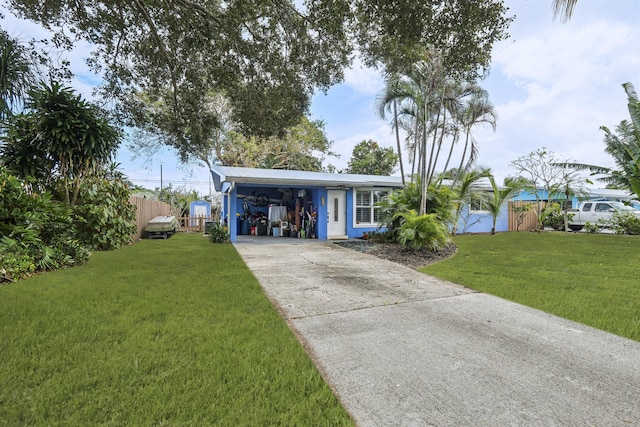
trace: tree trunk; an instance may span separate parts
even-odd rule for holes
[[[402,154],[400,139],[399,135],[398,122],[397,109],[396,100],[394,97],[393,103],[394,123],[398,154],[400,171],[401,173],[403,188],[405,185],[405,179]]]

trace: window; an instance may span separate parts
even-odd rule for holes
[[[385,197],[389,195],[389,190],[366,190],[362,189],[360,190],[356,190],[355,197],[355,224],[362,226],[377,226],[380,219],[379,207],[375,205]]]
[[[592,204],[593,203],[586,203],[585,205],[584,203],[582,210],[586,212],[590,211]]]
[[[474,213],[483,212],[487,212],[487,208],[486,205],[487,201],[486,199],[487,195],[480,193],[471,193],[469,201],[469,211]]]

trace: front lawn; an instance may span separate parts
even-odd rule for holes
[[[147,240],[121,250],[95,253],[86,265],[49,273],[0,288],[0,425],[234,425],[352,425],[351,421],[292,333],[265,296],[256,280],[231,244],[215,245],[200,235],[178,234],[167,240]]]
[[[636,236],[596,235],[576,233],[546,232],[542,234],[522,232],[518,233],[502,233],[495,235],[467,235],[455,237],[454,241],[458,248],[457,254],[448,260],[425,267],[421,271],[471,288],[507,299],[622,336],[640,341],[640,237]]]

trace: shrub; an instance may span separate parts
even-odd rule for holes
[[[386,197],[379,203],[380,209],[379,211],[381,227],[385,227],[393,233],[395,240],[398,238],[398,233],[401,223],[401,218],[398,214],[413,210],[417,212],[420,206],[420,195],[421,191],[419,182],[407,184],[404,189],[397,190],[390,195]],[[427,195],[427,214],[433,214],[441,222],[445,225],[452,222],[454,209],[453,203],[454,197],[452,190],[447,187],[433,185],[428,188]]]
[[[560,204],[556,203],[551,203],[544,211],[541,216],[543,226],[551,228],[556,231],[560,231],[564,230],[564,218],[562,209]],[[570,221],[573,216],[574,215],[569,213],[568,218]]]
[[[3,244],[0,240],[0,255],[2,259],[0,262],[0,285],[4,282],[14,282],[21,278],[25,278],[34,273],[36,269],[33,258],[29,255],[16,253],[11,251],[3,250]]]
[[[396,213],[396,216],[401,222],[397,232],[398,238],[398,242],[406,249],[418,250],[425,249],[432,251],[437,251],[449,242],[449,235],[447,226],[438,218],[436,214],[427,214],[419,217],[413,209],[409,211]]]
[[[587,233],[594,234],[598,233],[599,229],[599,227],[595,224],[592,223],[588,221],[584,224],[584,229]]]
[[[75,230],[70,210],[61,203],[53,200],[50,194],[31,191],[31,184],[8,173],[6,169],[0,167],[0,270],[3,280],[15,280],[29,275],[38,270],[49,270],[77,264],[86,261],[89,256],[88,250],[75,239]]]
[[[611,225],[617,234],[640,235],[640,218],[632,213],[626,212],[617,212],[612,216]]]
[[[205,232],[209,235],[209,240],[213,243],[229,243],[230,241],[229,237],[228,228],[221,224],[216,222],[212,224],[207,225]]]
[[[129,202],[130,193],[128,187],[124,181],[120,179],[111,180],[104,177],[97,177],[83,183],[80,188],[77,203],[73,209],[74,216],[77,222],[78,236],[79,241],[95,250],[109,250],[116,249],[131,243],[131,236],[136,230],[136,207]]]

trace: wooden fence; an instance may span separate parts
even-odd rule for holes
[[[137,217],[136,221],[137,231],[131,238],[136,241],[144,237],[144,229],[150,220],[157,216],[175,216],[178,220],[178,226],[177,231],[186,232],[204,232],[206,222],[219,220],[219,213],[218,209],[212,207],[212,217],[181,217],[176,213],[176,209],[172,209],[171,206],[163,202],[139,197],[131,196],[130,203],[134,204],[137,208]]]
[[[207,217],[202,216],[200,217],[184,217],[178,218],[178,231],[187,232],[205,232],[205,223],[219,220],[219,218]]]
[[[534,201],[514,201],[508,203],[509,225],[509,231],[527,231],[536,229],[537,225],[537,212],[536,205],[538,202]],[[544,210],[545,202],[539,202],[541,204],[541,208]]]
[[[144,229],[150,220],[157,216],[164,215],[171,215],[171,209],[169,205],[163,202],[133,196],[128,200],[137,207],[137,217],[136,221],[137,231],[132,237],[135,242],[143,237]]]

